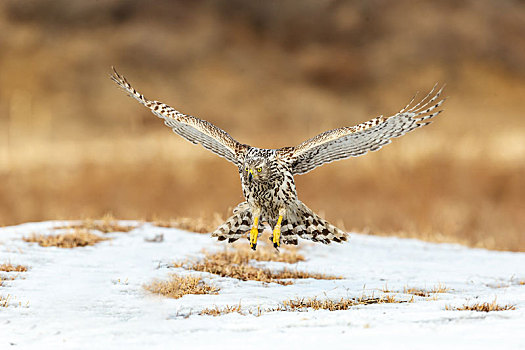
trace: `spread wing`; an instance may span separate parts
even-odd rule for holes
[[[242,163],[242,155],[248,146],[240,143],[231,137],[228,133],[207,121],[188,115],[182,113],[163,103],[156,101],[150,101],[132,87],[130,83],[113,68],[113,75],[111,75],[111,79],[127,92],[129,96],[133,97],[149,109],[158,117],[164,119],[164,123],[173,129],[173,131],[194,144],[202,144],[203,147],[228,160],[238,166]]]
[[[381,116],[353,127],[345,127],[324,132],[306,141],[295,147],[284,148],[278,151],[283,157],[290,160],[293,174],[304,174],[323,164],[343,159],[362,155],[370,151],[374,151],[391,142],[392,138],[401,136],[417,128],[431,123],[430,119],[438,115],[442,110],[432,112],[446,100],[440,98],[443,87],[435,93],[437,84],[422,101],[412,106],[415,96],[409,104],[398,113],[388,118]]]

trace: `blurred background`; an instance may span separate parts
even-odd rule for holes
[[[327,129],[357,124],[382,114],[395,115],[417,91],[425,93],[437,82],[447,84],[445,110],[434,123],[364,157],[332,163],[295,179],[301,200],[334,223],[354,232],[412,237],[441,242],[454,242],[492,249],[525,251],[525,2],[516,0],[366,1],[311,0],[259,1],[247,0],[147,1],[129,0],[80,1],[4,0],[0,4],[0,224],[7,225],[39,220],[96,218],[108,213],[123,219],[166,220],[183,216],[211,220],[218,214],[223,217],[243,198],[235,166],[173,134],[163,123],[117,88],[108,75],[113,64],[147,97],[167,103],[184,112],[209,120],[243,143],[269,148],[295,145]]]

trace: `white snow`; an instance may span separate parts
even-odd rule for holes
[[[9,307],[0,308],[0,349],[156,349],[245,348],[249,349],[322,348],[375,348],[432,349],[455,348],[466,349],[525,348],[525,286],[518,283],[525,280],[525,253],[500,252],[466,248],[458,245],[427,243],[413,240],[352,234],[349,243],[328,245],[301,243],[307,261],[294,264],[291,268],[343,276],[342,280],[299,280],[288,286],[227,278],[170,267],[171,262],[200,257],[202,250],[222,249],[224,245],[205,235],[127,221],[139,225],[132,232],[108,234],[113,239],[93,246],[73,249],[47,248],[24,242],[21,238],[32,233],[49,234],[62,222],[31,223],[0,229],[0,263],[22,264],[31,268],[13,280],[6,280],[0,288],[0,296],[10,297]],[[240,304],[245,311],[277,307],[283,300],[300,297],[334,298],[384,295],[383,289],[398,291],[395,298],[408,300],[412,296],[403,293],[404,287],[431,288],[440,284],[450,288],[449,292],[437,294],[437,300],[416,296],[413,303],[362,305],[344,311],[268,312],[259,317],[234,313],[217,317],[196,315],[203,308]],[[220,288],[219,295],[187,295],[177,300],[149,294],[142,286],[156,278],[166,278],[173,272],[203,276],[204,280]],[[492,312],[445,310],[446,305],[457,306],[481,302],[492,302],[496,297],[498,304],[515,304],[516,310]],[[156,244],[146,239],[164,233],[164,241]],[[278,269],[286,264],[273,262],[256,264]]]

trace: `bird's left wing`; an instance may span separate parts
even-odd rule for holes
[[[188,115],[186,115],[163,103],[156,101],[150,101],[132,87],[130,83],[113,68],[113,75],[111,75],[111,79],[127,92],[129,96],[133,97],[149,109],[158,117],[164,119],[164,123],[173,129],[173,131],[194,144],[200,143],[207,149],[225,158],[238,166],[242,163],[243,155],[248,146],[240,143],[223,130],[207,121]]]
[[[391,142],[391,138],[401,136],[417,128],[431,123],[431,119],[442,111],[432,112],[446,100],[440,98],[443,87],[435,93],[436,85],[427,96],[418,103],[412,106],[414,99],[398,113],[388,118],[381,116],[361,124],[350,127],[345,127],[324,132],[306,141],[295,147],[288,147],[278,150],[278,154],[289,161],[293,174],[304,174],[323,164],[343,159],[362,155],[370,151],[374,151]]]

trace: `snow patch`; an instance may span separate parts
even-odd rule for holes
[[[0,288],[0,296],[10,297],[8,308],[0,308],[0,349],[16,343],[19,348],[52,349],[101,348],[154,349],[159,348],[217,348],[236,347],[285,349],[300,344],[302,348],[337,347],[366,349],[379,347],[441,349],[445,347],[463,348],[525,348],[525,286],[518,282],[525,280],[525,253],[501,252],[467,248],[458,245],[426,243],[414,240],[352,234],[348,243],[327,245],[301,242],[302,252],[308,260],[291,265],[296,269],[341,276],[342,280],[297,280],[290,286],[238,280],[171,267],[172,262],[201,257],[201,251],[220,249],[226,244],[217,242],[209,236],[132,221],[121,221],[122,225],[138,225],[131,232],[107,234],[112,240],[81,248],[67,249],[43,247],[25,242],[21,238],[33,234],[54,234],[53,227],[71,224],[67,222],[52,221],[0,228],[0,263],[8,262],[28,266],[29,270],[13,280],[5,280]],[[275,308],[286,299],[315,297],[319,299],[384,295],[387,288],[399,299],[411,299],[412,295],[403,293],[406,286],[430,290],[439,285],[449,288],[447,292],[425,297],[415,296],[413,303],[361,305],[344,311],[268,312],[258,316],[233,313],[217,317],[196,315],[201,309],[241,304],[244,310]],[[172,272],[200,275],[206,281],[220,288],[219,295],[188,295],[176,300],[150,294],[142,287],[156,278],[167,278]],[[446,306],[456,307],[472,303],[492,302],[496,297],[498,304],[515,304],[516,310],[485,313],[480,312],[445,310]],[[286,265],[274,262],[257,262],[258,266],[273,268]],[[163,234],[163,242],[148,242],[151,238]]]

